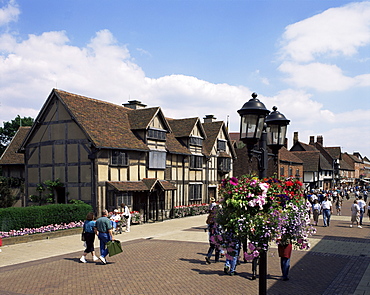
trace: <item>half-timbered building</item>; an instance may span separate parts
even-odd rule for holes
[[[55,191],[55,203],[66,203],[72,199],[81,200],[92,205],[99,214],[104,207],[110,210],[118,208],[121,203],[126,203],[132,210],[142,212],[145,221],[166,219],[171,216],[172,210],[175,206],[205,203],[209,202],[210,197],[217,197],[217,186],[222,178],[232,175],[232,162],[235,158],[235,152],[232,146],[224,123],[208,116],[203,124],[199,118],[171,119],[165,117],[160,107],[148,108],[139,101],[131,101],[122,106],[58,90],[54,88],[42,108],[34,123],[19,149],[24,154],[26,187],[26,196],[37,194],[38,185],[48,180],[58,180],[64,185]]]

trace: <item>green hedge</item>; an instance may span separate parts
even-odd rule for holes
[[[53,224],[61,224],[84,220],[85,220],[87,213],[92,211],[92,206],[87,204],[53,204],[50,205],[23,207],[0,208],[0,231],[6,232],[12,230],[18,230],[22,228],[36,228]]]

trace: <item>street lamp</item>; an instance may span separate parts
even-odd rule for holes
[[[258,161],[259,177],[261,180],[267,176],[268,162],[268,156],[272,156],[277,159],[278,152],[285,143],[286,133],[290,120],[287,120],[284,115],[277,111],[277,107],[273,107],[273,112],[268,111],[264,104],[257,99],[257,94],[253,93],[251,99],[243,105],[243,107],[237,112],[241,115],[240,132],[240,140],[246,144],[249,158],[256,157]],[[260,254],[259,273],[259,294],[264,295],[267,291],[267,251],[262,251]],[[272,150],[272,154],[268,154],[267,145]],[[258,149],[255,147],[258,141],[259,143]]]

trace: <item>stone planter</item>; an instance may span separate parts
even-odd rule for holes
[[[54,238],[71,235],[80,234],[81,234],[82,230],[82,228],[74,228],[72,229],[68,229],[50,232],[33,234],[29,235],[12,237],[4,238],[2,238],[2,242],[3,246],[29,242],[39,240],[49,239]]]

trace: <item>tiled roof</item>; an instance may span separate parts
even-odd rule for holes
[[[329,163],[321,153],[320,156],[320,169],[323,170],[333,170],[332,164]]]
[[[175,137],[189,137],[196,124],[198,120],[198,118],[193,118],[177,119],[167,118],[168,121],[171,127],[171,128],[175,135]]]
[[[73,94],[63,91],[54,89],[54,92],[65,105],[80,126],[86,133],[87,135],[97,147],[106,148],[114,148],[140,150],[147,150],[149,149],[144,142],[137,138],[130,130],[130,124],[127,113],[136,111],[128,108],[110,103]]]
[[[207,156],[211,155],[212,149],[217,143],[218,136],[220,132],[220,131],[224,131],[226,137],[229,137],[229,134],[228,134],[226,129],[224,129],[225,126],[223,121],[215,121],[213,122],[206,122],[202,124],[205,131],[207,135],[207,139],[204,142],[203,149],[203,153]],[[222,157],[231,157],[236,158],[236,154],[235,152],[232,143],[229,147],[232,156],[229,155],[225,153],[220,153],[219,156]],[[229,139],[231,142],[230,138]]]
[[[218,121],[216,122],[212,122],[204,123],[202,124],[205,131],[207,135],[207,139],[204,141],[203,148],[203,153],[208,156],[211,154],[212,149],[216,143],[218,135],[222,127],[223,123],[222,121]]]
[[[140,181],[112,181],[106,182],[115,189],[119,191],[152,191],[154,188],[156,184],[158,184],[165,190],[176,190],[177,188],[168,181],[155,179],[156,178],[146,178]]]
[[[73,94],[59,90],[54,90],[64,103],[81,127],[98,147],[125,149],[130,150],[149,150],[148,146],[140,139],[136,137],[132,130],[142,129],[146,129],[153,118],[158,114],[163,117],[164,123],[170,132],[171,130],[159,107],[144,109],[139,109],[135,110],[110,103]],[[188,150],[181,145],[176,139],[172,133],[167,133],[166,147],[169,152],[181,154],[189,154]]]
[[[292,151],[292,153],[303,161],[303,163],[304,171],[310,172],[319,170],[320,152],[318,151]]]
[[[353,167],[348,163],[344,160],[343,159],[339,161],[339,164],[340,170],[353,170],[353,171],[355,170],[354,167]]]
[[[24,165],[24,154],[20,153],[17,153],[18,150],[21,144],[25,138],[31,127],[20,127],[16,133],[12,140],[4,152],[0,159],[0,165],[20,165],[18,164]]]
[[[300,142],[299,143],[305,151],[317,151],[317,148],[316,150],[315,146],[307,144]]]
[[[292,152],[291,152],[284,147],[282,147],[279,151],[279,160],[281,161],[290,162],[294,163],[303,164],[303,161]]]
[[[341,155],[341,147],[324,147],[324,148],[329,155],[334,159],[340,159]]]
[[[128,113],[130,124],[131,129],[135,130],[140,129],[147,129],[149,125],[149,124],[156,115],[160,112],[160,108],[158,107],[154,107],[156,108],[146,108],[134,110],[133,111]]]

